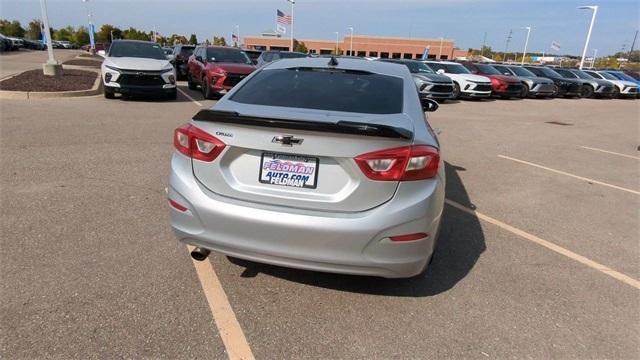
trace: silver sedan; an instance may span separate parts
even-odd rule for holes
[[[445,174],[438,141],[428,123],[411,75],[406,68],[393,64],[356,59],[319,57],[280,60],[257,70],[239,84],[210,109],[200,111],[191,121],[175,130],[168,196],[172,229],[180,241],[195,246],[192,257],[203,261],[211,250],[239,258],[282,266],[320,271],[399,278],[417,275],[425,270],[436,246],[444,203]],[[437,104],[430,99],[428,104],[437,109]]]

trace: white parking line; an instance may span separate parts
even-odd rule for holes
[[[229,359],[234,360],[238,359],[249,360],[255,359],[244,334],[230,304],[222,286],[209,260],[201,261],[192,260],[218,330],[227,352]],[[191,246],[186,246],[190,253],[194,248]]]
[[[623,191],[635,194],[636,195],[640,195],[640,191],[638,191],[618,186],[588,178],[576,175],[544,166],[537,164],[503,155],[497,155],[498,157],[520,163],[535,167],[549,171],[581,180],[592,183]]]
[[[181,93],[188,99],[196,104],[201,107],[203,107],[203,104],[202,104],[196,100],[184,91],[182,89],[178,88],[176,89]]]
[[[609,276],[624,283],[634,287],[640,290],[640,281],[639,281],[619,272],[560,246],[519,229],[498,220],[445,198],[445,203],[455,208],[467,213],[475,216],[482,220],[499,227],[505,230],[544,247],[557,253],[567,257]]]
[[[581,148],[610,154],[633,159],[640,160],[640,157],[619,153],[601,149],[584,146],[580,146]]]

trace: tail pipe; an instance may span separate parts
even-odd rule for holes
[[[195,248],[195,249],[190,252],[191,256],[194,260],[199,261],[203,261],[209,256],[210,252],[210,250],[198,247]]]

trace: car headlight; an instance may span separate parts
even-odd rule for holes
[[[166,67],[160,70],[162,71],[160,72],[165,73],[170,72],[174,70],[172,66],[168,66],[170,67]]]
[[[111,70],[118,72],[120,72],[120,69],[117,68],[112,66],[106,65],[105,66],[105,67]]]

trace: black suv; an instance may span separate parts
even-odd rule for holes
[[[552,69],[544,66],[522,66],[526,69],[530,71],[539,77],[547,78],[553,81],[557,88],[557,90],[554,95],[557,97],[581,97],[582,93],[582,82],[576,79],[569,79],[562,76]]]
[[[179,44],[175,46],[173,51],[174,59],[174,65],[176,69],[176,73],[178,80],[186,78],[188,70],[187,67],[187,63],[189,58],[192,54],[195,48],[195,45],[187,45]]]

